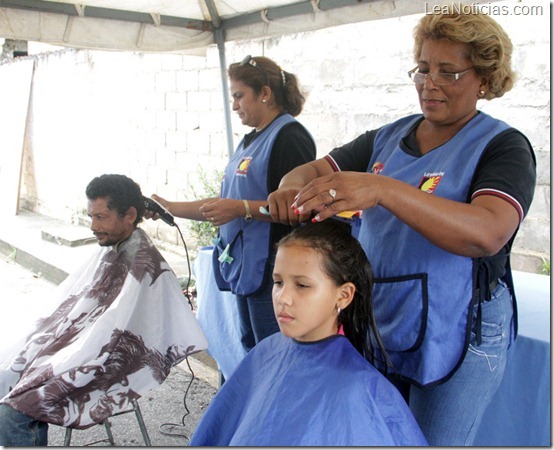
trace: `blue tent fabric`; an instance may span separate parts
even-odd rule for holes
[[[427,443],[411,412],[397,389],[369,363],[364,359],[344,336],[338,335],[314,343],[301,343],[277,333],[261,341],[244,359],[230,378],[223,385],[207,409],[190,441],[190,446],[423,446]]]

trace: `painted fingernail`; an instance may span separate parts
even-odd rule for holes
[[[313,218],[312,218],[311,222],[312,220],[312,223],[316,223],[320,221],[320,217],[319,214],[317,215]]]

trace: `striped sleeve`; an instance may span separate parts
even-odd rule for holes
[[[480,196],[486,195],[493,196],[500,198],[506,201],[512,205],[516,210],[518,214],[520,224],[524,217],[524,211],[522,206],[517,200],[517,199],[502,191],[494,189],[490,189],[484,188],[485,189],[480,189],[474,192],[470,200],[472,200]]]
[[[339,172],[341,171],[340,168],[332,156],[328,154],[324,156],[324,159],[329,163],[331,167],[334,172]]]

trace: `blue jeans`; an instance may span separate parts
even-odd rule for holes
[[[0,404],[0,446],[13,446],[18,447],[41,446],[47,446],[48,438],[48,424],[37,420],[5,404]]]
[[[255,295],[251,296],[243,296],[237,295],[237,306],[240,324],[241,342],[247,353],[259,342],[263,339],[279,331],[279,327],[275,316],[272,299],[272,295],[273,283],[271,279],[265,283],[263,288]],[[271,258],[270,273],[273,272],[275,253]]]
[[[447,382],[428,389],[421,389],[411,385],[409,405],[430,445],[435,446],[471,446],[478,430],[485,411],[502,380],[506,365],[508,347],[512,331],[513,308],[510,292],[501,281],[492,294],[492,300],[482,304],[482,344],[477,346],[475,334],[472,329],[468,351],[461,365],[452,377]],[[477,306],[475,307],[474,318],[476,317]]]

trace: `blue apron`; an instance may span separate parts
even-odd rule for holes
[[[268,276],[268,259],[270,252],[270,223],[256,220],[246,222],[242,216],[221,226],[213,254],[214,275],[219,289],[223,291],[231,291],[235,294],[244,296],[253,295],[263,287],[264,281]],[[296,120],[289,114],[284,114],[273,121],[248,147],[244,148],[244,141],[241,142],[226,168],[221,187],[221,198],[256,200],[266,200],[269,194],[267,187],[268,165],[274,142],[283,126]]]
[[[438,248],[384,208],[379,207],[364,211],[359,239],[375,271],[374,306],[378,327],[389,355],[401,378],[420,386],[437,384],[448,379],[462,362],[469,343],[476,272],[473,258],[460,256]],[[459,132],[445,144],[424,155],[413,156],[402,150],[401,142],[422,115],[409,116],[382,128],[376,135],[373,154],[367,172],[375,172],[404,182],[434,195],[460,202],[468,202],[469,188],[480,158],[490,140],[510,126],[483,113],[479,113]]]

